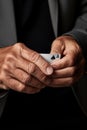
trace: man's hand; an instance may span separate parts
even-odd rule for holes
[[[26,93],[30,94],[39,92],[40,90],[50,83],[50,79],[46,77],[48,77],[53,73],[53,69],[50,64],[46,61],[36,52],[32,50],[27,48],[24,44],[20,43],[16,43],[15,45],[9,47],[3,48],[0,49],[0,88],[3,89],[12,89],[17,91]]]
[[[62,36],[58,38],[53,42],[51,50],[51,53],[60,53],[62,56],[62,58],[58,60],[53,61],[51,64],[52,66],[55,70],[52,77],[52,81],[50,85],[51,86],[56,87],[60,87],[69,86],[73,84],[80,79],[84,72],[84,68],[85,62],[84,58],[82,54],[82,51],[80,47],[77,43],[72,37],[68,36]]]

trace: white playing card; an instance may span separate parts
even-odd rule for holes
[[[49,62],[51,62],[56,59],[60,59],[61,58],[61,54],[49,54],[41,53],[40,55],[46,60]]]

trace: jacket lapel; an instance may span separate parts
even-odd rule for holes
[[[56,37],[59,35],[61,35],[66,32],[68,32],[71,28],[72,30],[72,27],[74,23],[76,17],[76,13],[75,13],[77,8],[76,6],[78,3],[78,1],[74,0],[48,0],[49,7],[51,18],[52,23],[54,32]]]
[[[15,43],[16,41],[17,43],[16,32],[15,21],[14,16],[13,1],[14,0],[0,0],[0,47],[3,47],[8,46]]]
[[[57,36],[58,31],[57,33],[58,27],[58,0],[48,0],[48,2],[50,13],[52,24],[55,36],[56,38]]]

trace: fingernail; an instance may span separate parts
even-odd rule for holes
[[[47,74],[50,75],[53,73],[53,68],[51,67],[47,67]]]

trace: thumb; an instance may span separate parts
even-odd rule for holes
[[[64,49],[65,48],[64,43],[61,39],[57,38],[58,39],[54,40],[52,44],[50,53],[53,54],[58,53],[56,54],[61,54],[62,57]]]

